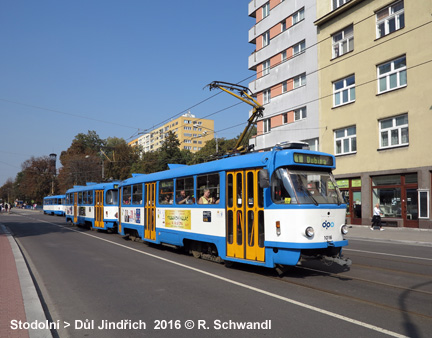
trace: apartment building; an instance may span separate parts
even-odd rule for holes
[[[166,137],[166,134],[170,131],[174,132],[177,136],[180,142],[180,149],[189,150],[194,153],[198,151],[210,140],[214,138],[214,120],[197,118],[189,110],[189,112],[149,132],[130,142],[129,145],[133,146],[137,145],[141,146],[144,152],[155,151],[161,147]]]
[[[318,106],[317,41],[317,35],[314,23],[316,19],[316,1],[300,0],[296,1],[280,0],[253,0],[249,3],[248,12],[249,16],[255,18],[255,24],[249,31],[248,41],[256,46],[255,51],[248,58],[248,68],[256,72],[256,77],[249,85],[250,90],[256,95],[258,102],[264,106],[264,117],[257,122],[257,136],[249,142],[255,145],[255,150],[263,150],[268,149],[283,141],[307,141],[313,150],[318,150],[319,124]]]
[[[432,228],[430,213],[431,203],[430,199],[432,168],[432,159],[429,147],[432,142],[432,103],[431,99],[432,83],[430,79],[432,72],[432,22],[430,1],[384,0],[322,0],[317,3],[317,17],[316,24],[318,36],[319,76],[320,150],[337,155],[335,175],[348,203],[348,222],[355,224],[370,224],[373,206],[379,202],[384,220],[388,226]]]

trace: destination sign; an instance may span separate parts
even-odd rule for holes
[[[294,156],[294,162],[297,163],[303,164],[318,165],[329,166],[333,166],[333,157],[324,155],[307,154],[295,153]]]

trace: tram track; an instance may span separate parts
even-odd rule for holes
[[[432,320],[432,315],[430,315],[414,311],[402,309],[398,307],[382,303],[369,300],[351,295],[348,295],[344,293],[331,290],[313,285],[307,285],[301,282],[297,282],[291,279],[286,279],[290,277],[282,277],[271,276],[270,278],[281,281],[281,282],[320,292],[330,295],[343,298],[352,301],[383,309],[392,311],[400,314],[401,313],[404,315],[414,316],[425,319]],[[409,288],[399,287],[394,285],[382,283],[364,279],[353,277],[348,277],[348,276],[344,278],[345,280],[349,279],[356,280],[362,282],[374,284],[381,286],[385,286],[390,287],[407,292],[416,292],[423,295],[432,296],[432,292],[425,292]],[[316,272],[340,278],[340,277],[335,274],[320,270],[303,267],[296,267],[296,269],[303,269],[303,270]]]

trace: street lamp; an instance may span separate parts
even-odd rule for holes
[[[208,130],[213,132],[215,136],[216,148],[216,153],[218,153],[218,141],[216,132],[214,130],[207,127],[205,127],[201,125],[198,125],[196,122],[192,125],[195,127],[200,127]],[[206,131],[203,132],[206,133]]]

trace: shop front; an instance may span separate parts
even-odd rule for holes
[[[337,184],[344,198],[347,205],[347,213],[346,217],[349,224],[362,224],[362,201],[361,182],[361,178],[349,178],[347,179],[341,179],[337,180]]]
[[[419,228],[419,223],[418,182],[417,173],[413,174],[389,175],[371,177],[372,185],[372,207],[378,203],[383,214],[383,221],[397,226],[401,221],[403,227]]]

